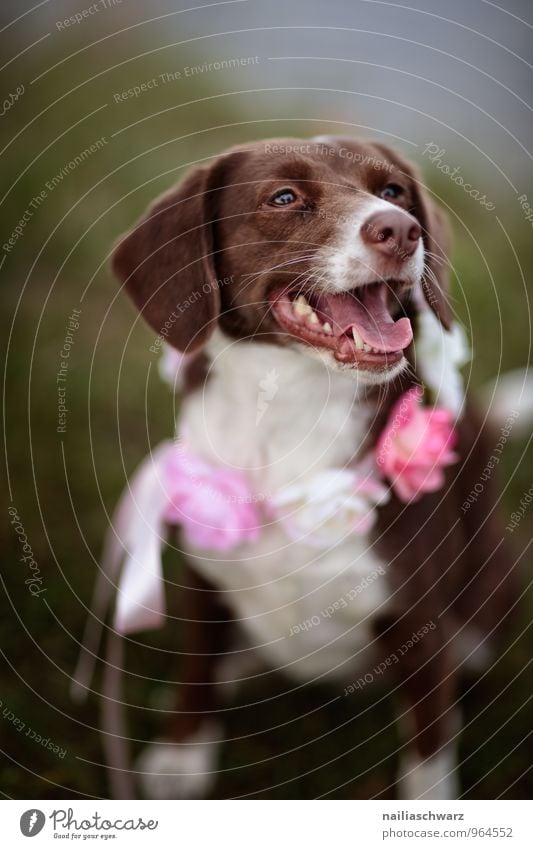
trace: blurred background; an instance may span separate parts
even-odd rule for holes
[[[454,310],[470,335],[475,356],[465,375],[474,392],[488,379],[530,362],[533,249],[532,108],[533,10],[528,0],[412,1],[404,4],[379,0],[231,0],[210,4],[129,0],[4,2],[0,8],[1,80],[1,226],[2,340],[5,352],[4,419],[6,479],[2,548],[0,730],[1,747],[0,790],[7,798],[102,797],[109,793],[98,729],[101,667],[86,705],[73,705],[68,693],[108,518],[128,475],[154,444],[172,433],[176,401],[157,377],[156,356],[148,350],[154,335],[143,326],[107,269],[111,245],[153,198],[181,178],[191,163],[206,160],[231,144],[271,136],[329,133],[371,136],[398,147],[422,169],[425,181],[449,212],[454,232]],[[332,700],[332,691],[276,680],[244,686],[227,713],[228,736],[240,738],[224,749],[221,775],[213,796],[391,798],[397,744],[386,689],[369,688],[355,699]],[[532,761],[531,593],[526,592],[507,649],[486,675],[464,682],[465,731],[461,743],[461,781],[467,798],[530,798],[533,791]],[[126,698],[132,754],[159,732],[177,674],[178,628],[126,640]],[[501,465],[505,516],[510,517],[532,484],[532,452],[524,437],[507,443]],[[520,552],[531,542],[532,506],[513,535]],[[22,548],[11,525],[14,507],[32,552]],[[180,561],[169,554],[166,575],[179,582]],[[469,194],[455,181],[458,174],[472,187]],[[68,367],[60,374],[66,342]]]

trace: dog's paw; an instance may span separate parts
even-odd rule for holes
[[[222,740],[221,726],[213,722],[205,722],[197,732],[178,743],[163,741],[153,743],[143,750],[136,762],[135,767],[144,797],[152,799],[204,799],[214,786],[219,751]]]

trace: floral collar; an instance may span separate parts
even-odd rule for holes
[[[245,473],[215,466],[191,451],[182,440],[163,442],[135,474],[117,512],[119,527],[114,530],[124,542],[127,553],[118,593],[115,626],[123,633],[160,624],[164,604],[161,555],[169,525],[179,525],[188,545],[209,552],[229,552],[237,546],[257,541],[265,525],[278,522],[293,541],[321,548],[331,547],[350,534],[366,534],[377,520],[377,508],[388,501],[392,492],[405,504],[416,501],[425,493],[438,491],[444,483],[444,469],[458,460],[453,450],[456,440],[452,412],[443,408],[422,406],[422,389],[414,385],[395,403],[374,450],[352,466],[323,470],[305,480],[282,488],[266,497],[259,497],[253,490]]]
[[[377,519],[376,507],[388,501],[392,490],[404,504],[418,500],[424,493],[436,491],[444,484],[444,468],[457,460],[453,450],[455,439],[452,413],[444,408],[429,408],[422,406],[423,389],[415,385],[396,402],[374,449],[358,462],[345,467],[322,470],[300,482],[288,485],[269,495],[257,495],[251,487],[246,474],[237,470],[217,467],[190,451],[183,440],[166,443],[158,462],[158,476],[167,496],[162,517],[165,522],[181,526],[186,541],[195,548],[228,551],[240,544],[257,540],[265,523],[280,521],[291,539],[321,547],[333,545],[346,535],[368,533]]]
[[[413,386],[396,401],[374,448],[352,466],[324,470],[266,496],[256,495],[245,472],[218,467],[192,452],[184,439],[164,442],[147,458],[132,478],[115,514],[113,556],[116,570],[118,559],[123,560],[115,611],[115,628],[122,634],[163,625],[165,608],[161,558],[169,526],[179,525],[186,542],[194,548],[225,553],[240,545],[256,542],[265,526],[277,522],[291,540],[321,548],[332,546],[350,534],[367,534],[376,522],[379,507],[388,501],[393,493],[405,505],[443,487],[446,467],[459,460],[454,450],[457,439],[454,423],[465,401],[459,367],[468,359],[464,334],[457,324],[451,333],[446,333],[421,299],[417,321],[415,351],[425,388]],[[160,364],[161,375],[176,387],[185,359],[168,349]]]

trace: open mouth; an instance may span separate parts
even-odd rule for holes
[[[271,297],[272,311],[279,325],[296,338],[316,348],[330,350],[338,362],[358,367],[383,370],[397,364],[403,357],[403,352],[411,343],[413,335],[408,317],[394,318],[392,313],[398,310],[400,292],[406,288],[404,284],[392,281],[367,284],[348,292],[335,294],[284,288],[276,290]]]

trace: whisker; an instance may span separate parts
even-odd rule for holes
[[[441,265],[446,265],[447,261],[443,257],[438,255],[431,251],[425,249],[424,253],[424,257],[432,259],[435,262]]]
[[[418,382],[420,382],[420,379],[414,368],[412,364],[408,361],[407,367],[405,369],[403,373],[402,371],[402,375],[405,374],[411,377]]]
[[[431,281],[439,291],[440,293],[444,295],[444,292],[439,282],[433,269],[428,265],[424,262],[424,273]]]
[[[317,284],[321,282],[325,275],[325,272],[321,274],[317,269],[312,268],[308,270],[306,279],[299,285],[297,292],[297,296],[303,292],[305,286],[312,280],[317,283]]]
[[[243,275],[243,279],[250,278],[254,279],[272,271],[278,270],[297,263],[309,260],[313,258],[313,254],[306,254],[296,257],[292,257],[278,264],[251,274]]]
[[[296,297],[300,294],[311,279],[315,279],[318,284],[321,281],[324,275],[317,277],[317,269],[311,268],[301,273],[296,279],[297,281],[301,278],[305,276],[305,278],[298,287]],[[267,316],[270,315],[272,308],[272,304],[270,301],[267,305],[267,310],[256,328],[256,332],[258,332]],[[290,287],[293,288],[294,280]]]
[[[445,292],[443,288],[440,284],[433,269],[432,269],[424,264],[424,273],[439,292],[441,293],[442,297],[449,301],[457,303],[457,299],[453,294],[449,292]]]

